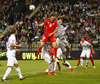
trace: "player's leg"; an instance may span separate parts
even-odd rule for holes
[[[50,75],[49,71],[50,71],[52,65],[51,63],[47,69],[46,69],[45,73],[49,75]]]
[[[50,73],[54,75],[57,75],[54,70],[55,62],[54,58],[53,60],[53,55],[52,57],[51,68],[51,72]]]
[[[83,68],[83,59],[85,56],[85,51],[83,50],[80,56],[81,68]]]
[[[38,55],[41,51],[41,50],[45,43],[43,42],[41,42],[41,44],[38,49],[36,56],[37,58],[38,56]]]
[[[62,54],[62,52],[60,48],[58,48],[57,51],[57,58],[59,58]],[[61,70],[60,63],[58,62],[55,63],[58,65],[58,71],[60,71]]]
[[[56,39],[54,35],[53,34],[50,38],[50,42],[51,42],[54,49],[54,55],[56,59],[57,57],[57,52],[56,43]]]
[[[87,69],[89,61],[90,58],[88,56],[86,62],[86,67],[85,68]]]
[[[51,62],[52,60],[49,54],[44,54],[44,56],[43,56],[45,61],[49,64],[49,66],[46,70],[45,73],[49,75],[51,74],[49,72],[51,68]]]
[[[87,69],[90,57],[90,52],[91,54],[90,50],[87,50],[86,53],[87,60],[86,63],[86,67],[85,68]]]
[[[20,80],[22,80],[28,77],[26,76],[22,76],[21,71],[19,67],[19,64],[17,63],[15,64],[14,65],[16,70],[19,76]]]
[[[70,67],[70,71],[74,70],[73,69],[69,63],[69,62],[66,61],[66,54],[68,53],[66,53],[68,45],[67,42],[65,45],[65,43],[61,41],[60,40],[59,45],[61,49],[63,54],[62,57],[63,61],[63,65]]]
[[[8,68],[5,73],[2,79],[2,81],[8,81],[6,79],[8,75],[9,75],[13,68],[14,64],[14,57],[12,56],[10,56],[10,52],[6,54],[9,54],[9,56],[7,56],[7,64]]]
[[[38,57],[38,55],[41,51],[42,48],[48,39],[49,38],[44,35],[42,38],[41,43],[41,45],[39,47],[37,52],[36,57]]]
[[[13,66],[9,66],[4,75],[2,79],[2,81],[8,81],[6,79],[8,75],[9,75],[13,68]]]
[[[90,59],[92,63],[93,67],[94,68],[95,68],[94,63],[94,62],[91,52],[90,55]]]
[[[77,64],[78,65],[73,68],[78,68],[78,67],[80,63],[80,59],[79,59]]]

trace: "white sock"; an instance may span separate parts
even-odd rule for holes
[[[52,62],[51,67],[51,72],[54,72],[54,62]]]
[[[68,61],[65,61],[65,62],[69,67],[70,69],[71,67],[71,66]]]
[[[51,68],[51,63],[48,68],[47,67],[46,72],[49,72]]]
[[[86,61],[86,66],[88,66],[89,60]]]
[[[5,76],[4,74],[3,79],[7,79],[6,78],[10,73],[12,69],[9,67],[6,71]]]
[[[54,65],[54,71],[56,71],[56,66],[57,64],[55,60]]]
[[[19,78],[20,78],[24,77],[21,75],[21,71],[19,67],[16,68],[15,66],[17,72],[19,76]]]
[[[83,59],[80,59],[81,63],[81,66],[83,66]]]

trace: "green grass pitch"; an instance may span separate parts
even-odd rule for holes
[[[19,60],[18,62],[19,64],[23,75],[27,75],[29,77],[24,80],[20,81],[15,69],[15,67],[7,78],[10,81],[6,82],[1,82],[1,80],[0,81],[0,84],[100,84],[100,60],[94,60],[96,68],[94,69],[92,66],[91,62],[89,62],[89,66],[86,70],[85,67],[83,69],[80,68],[80,66],[76,69],[73,70],[73,72],[69,72],[71,71],[66,67],[62,65],[62,61],[60,59],[61,71],[56,71],[57,75],[58,76],[50,75],[50,76],[44,73],[44,72],[49,65],[43,60],[34,60],[36,61],[28,60]],[[6,64],[7,62],[8,61],[4,61],[0,60],[0,64],[2,64],[2,67],[0,67],[0,80],[1,78],[2,80],[2,77],[4,74],[7,68]],[[68,61],[72,66],[76,66],[77,62],[77,60],[68,60]],[[84,60],[84,66],[85,66],[86,60]]]

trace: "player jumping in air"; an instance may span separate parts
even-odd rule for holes
[[[57,22],[55,20],[55,16],[51,15],[50,18],[50,20],[46,20],[44,23],[40,24],[36,24],[36,26],[41,27],[44,25],[46,26],[46,30],[42,38],[40,47],[39,48],[36,55],[36,59],[38,56],[38,55],[40,52],[42,48],[47,41],[47,39],[48,41],[49,39],[52,44],[54,48],[55,61],[57,57],[57,51],[56,44],[56,40],[54,35],[57,31]]]
[[[57,34],[57,38],[59,38],[59,47],[61,48],[63,56],[62,54],[63,64],[63,65],[68,66],[70,69],[71,72],[73,69],[69,63],[69,62],[66,61],[66,56],[67,48],[69,47],[68,43],[66,39],[66,35],[65,32],[68,27],[68,24],[65,28],[62,24],[62,20],[61,19],[57,21],[58,29]]]
[[[80,56],[81,68],[83,68],[83,59],[86,55],[87,59],[86,67],[87,69],[88,65],[91,53],[90,46],[92,50],[93,55],[94,53],[95,55],[95,52],[93,48],[93,47],[89,42],[85,41],[85,38],[83,37],[82,36],[80,44],[82,47],[82,52]]]
[[[17,30],[14,28],[12,28],[11,31],[12,34],[9,38],[7,44],[7,55],[6,53],[7,57],[7,63],[8,69],[7,69],[5,74],[2,79],[2,81],[7,81],[7,79],[6,79],[8,75],[9,75],[13,68],[14,65],[15,67],[15,68],[19,76],[20,80],[22,80],[28,76],[22,76],[21,71],[19,67],[19,63],[18,65],[17,60],[15,57],[16,52],[19,53],[19,50],[15,48],[17,47],[21,47],[21,44],[17,45],[16,44],[16,39],[15,35],[17,34]]]

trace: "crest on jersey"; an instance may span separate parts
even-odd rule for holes
[[[52,27],[51,23],[49,26],[50,27]]]
[[[14,40],[11,41],[14,42]]]

